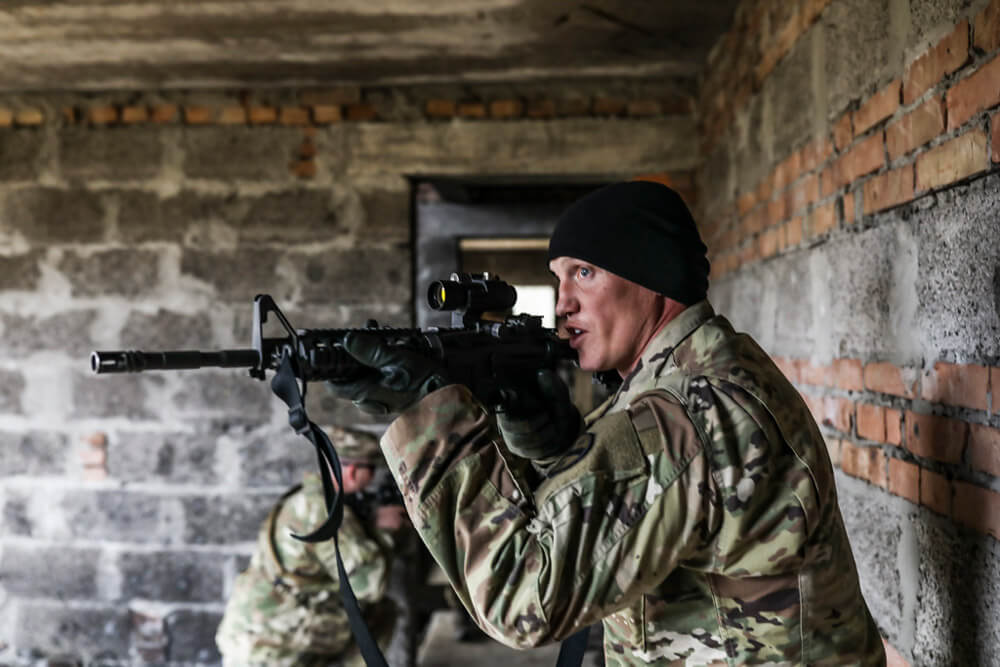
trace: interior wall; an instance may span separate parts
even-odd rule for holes
[[[734,28],[714,50],[698,107],[705,162],[699,173],[701,215],[713,262],[711,296],[717,308],[758,339],[796,383],[822,425],[837,472],[840,495],[867,601],[889,645],[893,665],[994,664],[1000,651],[1000,620],[995,605],[1000,587],[1000,301],[1000,1],[925,0],[772,0],[742,4]]]
[[[697,159],[694,120],[668,86],[596,82],[588,88],[553,82],[527,90],[509,87],[177,93],[146,92],[0,97],[0,662],[15,665],[44,655],[104,664],[213,664],[218,658],[212,639],[234,575],[245,567],[260,523],[278,494],[316,464],[310,445],[290,432],[285,412],[266,384],[247,378],[243,370],[210,370],[97,377],[89,372],[89,353],[96,349],[211,349],[249,347],[253,296],[269,292],[296,327],[360,327],[369,317],[387,325],[412,326],[413,272],[411,182],[443,176],[589,183],[655,172],[689,189]],[[307,401],[314,421],[378,427],[349,406],[339,408],[316,386]]]

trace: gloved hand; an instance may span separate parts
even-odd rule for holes
[[[434,390],[449,384],[442,367],[438,362],[414,352],[385,344],[380,337],[369,333],[355,331],[348,333],[344,340],[344,350],[364,365],[372,368],[373,372],[359,379],[345,382],[327,381],[327,388],[337,397],[351,400],[359,409],[370,414],[385,414],[402,411]]]
[[[537,460],[556,456],[569,449],[583,429],[583,421],[579,412],[570,399],[568,388],[552,369],[540,369],[535,376],[533,385],[511,388],[514,395],[513,406],[497,414],[497,423],[504,440],[511,452],[520,457]]]

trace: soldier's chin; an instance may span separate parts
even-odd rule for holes
[[[605,363],[601,363],[600,361],[588,360],[585,356],[579,360],[578,365],[581,370],[589,372],[601,372],[614,370],[613,366],[609,366]]]

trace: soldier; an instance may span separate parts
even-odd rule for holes
[[[339,580],[333,541],[306,544],[290,535],[308,533],[322,523],[327,514],[321,481],[316,473],[306,473],[303,483],[288,490],[274,507],[259,531],[258,545],[247,570],[238,575],[215,639],[226,667],[273,666],[363,665],[361,658],[353,639],[339,593]],[[367,526],[347,504],[338,536],[342,558],[352,587],[372,634],[383,650],[391,637],[395,613],[394,605],[384,595],[389,573],[392,533],[401,528],[403,516],[400,505],[375,508],[374,528]],[[343,492],[347,495],[358,493],[372,481],[376,467],[382,460],[374,435],[330,426],[328,432],[342,462]]]
[[[582,421],[555,373],[539,371],[536,385],[511,389],[535,394],[534,407],[494,418],[464,386],[452,384],[437,363],[381,344],[371,335],[352,336],[345,345],[353,356],[382,372],[373,379],[336,385],[333,390],[364,408],[403,411],[382,438],[383,453],[403,492],[414,525],[476,621],[491,637],[515,647],[530,647],[565,638],[602,619],[607,665],[884,665],[881,639],[860,591],[857,572],[837,502],[832,466],[821,434],[800,395],[750,336],[739,333],[706,301],[709,269],[705,248],[686,205],[673,190],[652,182],[617,183],[589,194],[562,214],[549,243],[550,268],[559,281],[556,311],[584,370],[616,370],[623,380],[615,394]],[[507,451],[531,460],[535,475],[518,475]]]

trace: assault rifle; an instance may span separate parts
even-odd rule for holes
[[[353,632],[367,665],[384,667],[386,663],[363,619],[340,556],[337,534],[343,515],[344,496],[340,461],[328,436],[306,414],[304,400],[309,381],[350,381],[378,371],[361,364],[342,348],[348,333],[360,330],[380,336],[384,343],[425,355],[441,363],[449,380],[466,385],[484,404],[498,410],[514,408],[522,398],[512,389],[532,380],[539,368],[555,368],[562,362],[576,359],[575,351],[551,329],[543,328],[539,315],[507,315],[516,302],[516,289],[492,274],[455,274],[429,285],[427,297],[431,309],[451,312],[451,328],[416,329],[382,327],[370,319],[363,329],[295,329],[268,294],[256,295],[253,305],[252,348],[204,352],[195,350],[149,352],[125,350],[91,352],[90,363],[93,373],[104,374],[193,369],[207,367],[248,368],[250,376],[263,381],[272,370],[271,390],[288,405],[290,425],[315,446],[319,460],[328,515],[322,526],[299,539],[312,542],[330,539],[335,541],[341,597]],[[272,314],[281,325],[284,336],[265,337],[263,328]],[[384,497],[400,493],[396,492],[382,490]]]
[[[268,294],[254,298],[252,348],[206,352],[193,350],[150,352],[117,350],[91,352],[90,363],[93,373],[102,374],[191,369],[206,367],[248,367],[250,376],[263,381],[268,370],[273,371],[272,390],[288,405],[290,425],[313,444],[318,454],[328,514],[325,523],[308,535],[295,537],[312,542],[329,539],[335,542],[341,597],[353,632],[366,663],[372,667],[385,667],[386,662],[365,623],[340,556],[337,534],[343,515],[342,475],[339,459],[326,433],[309,420],[303,404],[307,385],[314,381],[351,381],[377,371],[361,364],[343,349],[344,338],[354,329],[295,329]],[[484,404],[499,411],[519,407],[526,400],[513,389],[534,382],[534,374],[541,368],[555,369],[560,363],[577,359],[575,351],[551,329],[544,328],[540,316],[506,314],[516,303],[516,289],[492,274],[455,274],[429,285],[427,296],[431,309],[451,312],[451,328],[410,329],[381,327],[371,319],[362,330],[380,336],[384,343],[428,356],[441,364],[449,380],[466,385]],[[264,326],[272,314],[281,325],[284,336],[265,337]],[[584,635],[569,649],[580,656],[587,640]],[[383,490],[384,501],[400,492]]]
[[[540,315],[502,315],[516,303],[516,289],[492,274],[452,274],[448,280],[433,281],[428,289],[427,299],[431,309],[452,312],[451,328],[414,329],[382,327],[370,319],[362,329],[295,329],[268,294],[256,295],[253,306],[252,348],[209,351],[188,350],[152,352],[125,350],[91,352],[90,369],[97,374],[193,369],[207,367],[247,367],[251,376],[264,381],[267,370],[277,371],[286,357],[296,378],[303,383],[328,380],[341,382],[355,380],[373,370],[361,364],[343,349],[343,340],[351,330],[378,334],[385,343],[425,355],[441,363],[449,380],[465,385],[486,405],[496,409],[507,409],[516,397],[509,389],[527,381],[539,368],[554,368],[563,361],[576,359],[575,351],[551,329],[543,328]],[[272,313],[284,330],[284,337],[264,337],[264,325]]]

